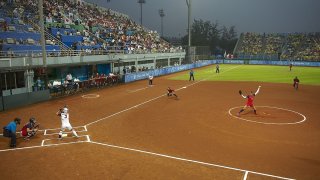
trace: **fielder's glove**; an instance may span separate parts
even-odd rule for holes
[[[240,90],[239,89],[239,94],[242,95],[242,91]]]

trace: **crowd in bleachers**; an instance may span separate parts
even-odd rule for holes
[[[27,19],[31,17],[32,14],[34,14],[34,9],[29,7],[34,5],[37,3],[33,0],[21,1],[23,0],[7,1],[1,0],[0,3],[1,8],[0,9],[0,48],[1,56],[7,56],[11,57],[16,56],[33,56],[34,51],[41,52],[40,33],[35,30],[31,25],[27,23]],[[61,48],[54,43],[49,43],[51,44],[46,44],[46,48],[48,51],[53,50],[58,50]]]
[[[242,43],[238,50],[238,53],[249,53],[253,55],[256,55],[262,51],[262,35],[261,35],[257,33],[248,33],[250,32],[243,34],[243,39],[241,43]]]
[[[282,54],[282,58],[302,60],[315,60],[320,61],[320,34],[318,31],[317,33],[297,34],[290,34],[288,37],[288,41],[285,52]]]
[[[268,34],[264,33],[263,34],[253,33],[246,33],[242,34],[239,40],[238,45],[235,50],[236,58],[264,59],[278,59],[301,60],[316,61],[320,61],[320,33],[318,32],[316,33],[272,33]]]
[[[44,0],[44,10],[45,30],[71,49],[79,51],[85,54],[95,53],[99,51],[106,51],[112,53],[113,51],[127,53],[150,53],[175,52],[180,51],[183,49],[173,47],[167,42],[161,39],[158,33],[155,31],[148,30],[130,19],[127,15],[120,14],[109,9],[104,8],[78,0]],[[32,32],[40,36],[33,24],[39,24],[38,3],[36,0],[15,0],[13,1],[1,0],[0,25],[0,36],[2,32],[12,31],[17,32],[31,33]],[[40,38],[28,38],[21,40],[13,37],[14,44],[24,43],[29,39],[28,43],[40,46]],[[49,45],[55,45],[59,43],[54,41],[47,40]],[[0,37],[3,43],[7,40]],[[60,48],[50,48],[56,50]],[[23,29],[22,31],[18,31],[18,29]],[[2,48],[3,51],[7,50]]]

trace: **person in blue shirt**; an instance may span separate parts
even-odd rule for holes
[[[11,148],[15,148],[16,146],[16,133],[17,125],[20,125],[21,119],[19,118],[15,118],[14,121],[10,122],[8,125],[3,128],[3,135],[4,137],[8,137],[11,138],[10,145]]]

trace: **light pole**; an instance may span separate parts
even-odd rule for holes
[[[190,63],[191,61],[191,51],[190,53],[191,49],[191,0],[186,0],[186,3],[188,7],[188,43],[187,54],[187,58]]]
[[[48,87],[48,82],[47,65],[47,61],[46,56],[47,58],[46,49],[44,30],[44,25],[43,4],[43,0],[39,0],[38,8],[39,12],[40,32],[41,38],[40,38],[42,50],[43,66],[43,67],[45,71],[45,80],[44,78],[45,85],[45,89],[49,88]]]
[[[161,9],[159,10],[159,14],[161,18],[161,35],[163,38],[163,18],[165,15],[164,11],[165,10]]]
[[[186,1],[188,8],[188,46],[190,49],[191,43],[191,0],[186,0]]]
[[[142,20],[142,5],[146,3],[146,1],[144,0],[138,0],[139,5],[140,3],[140,8],[141,12],[140,21],[141,25],[143,25]]]

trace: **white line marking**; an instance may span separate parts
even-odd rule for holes
[[[85,131],[87,131],[87,127],[85,125],[84,127]]]
[[[46,135],[46,131],[48,130],[45,130],[44,133],[44,135]]]
[[[246,180],[248,175],[248,171],[246,171],[244,175],[244,176],[243,180]]]
[[[57,140],[59,138],[55,138],[51,139],[44,139],[43,141],[53,140]],[[68,138],[68,139],[72,138],[76,138],[72,136],[72,137],[65,136],[67,137],[63,137],[62,140]],[[85,137],[88,135],[80,135],[82,136],[77,136],[80,137]]]
[[[145,87],[143,88],[132,90],[128,90],[129,93],[133,93],[136,92],[147,89],[149,87]]]
[[[96,123],[101,121],[112,117],[122,113],[130,110],[134,108],[138,108],[137,107],[145,104],[156,100],[162,97],[167,95],[168,94],[164,94],[156,97],[143,102],[132,106],[128,108],[115,113],[110,115],[97,120],[89,123],[84,126],[88,126]],[[202,79],[191,84],[189,84],[186,86],[182,87],[178,89],[175,90],[177,91],[181,91],[179,90],[186,89],[183,87],[189,87],[199,83],[206,80],[208,78],[203,78],[205,79]],[[229,69],[223,72],[227,72],[234,69],[239,67],[243,65],[239,65],[234,67],[233,67]]]
[[[44,146],[44,142],[46,141],[42,140],[41,146]]]
[[[60,133],[46,133],[48,134],[44,134],[47,135],[56,135]],[[69,131],[67,131],[62,133],[66,134],[70,134],[73,132]],[[86,132],[86,130],[84,130],[78,131],[80,130],[76,131],[77,132]]]
[[[52,129],[44,129],[47,130],[60,130],[62,128],[54,128]],[[75,129],[84,127],[83,128],[86,126],[77,126],[72,128],[74,128]],[[44,131],[43,129],[42,131]],[[40,130],[39,129],[39,131],[40,131]]]
[[[84,143],[89,143],[86,141],[79,141],[75,142],[64,143],[54,144],[46,145],[40,146],[42,145],[38,146],[31,146],[18,148],[6,149],[0,150],[0,152],[14,151],[19,150],[29,149],[38,148],[45,147],[56,146],[69,144]]]
[[[91,140],[89,136],[90,135],[86,135],[87,139],[87,142],[91,142]]]
[[[303,119],[299,121],[291,123],[274,123],[262,122],[258,121],[250,120],[240,117],[234,115],[230,112],[234,109],[244,107],[242,106],[237,106],[239,107],[234,107],[229,109],[229,115],[235,118],[249,122],[261,124],[270,125],[290,125],[299,124],[305,122],[307,120],[306,116],[305,116],[302,114],[298,112],[291,110],[283,108],[276,107],[270,106],[254,106],[257,107],[265,107],[277,109],[283,110],[287,111],[292,112],[299,115],[303,117]]]
[[[85,98],[97,98],[101,96],[98,94],[85,94],[87,95],[83,95],[80,97]]]
[[[252,171],[240,169],[216,164],[208,163],[195,160],[193,160],[182,158],[177,157],[163,154],[155,153],[142,150],[135,149],[124,147],[108,144],[91,141],[90,143],[96,144],[109,147],[125,150],[137,152],[141,153],[148,154],[161,157],[183,161],[199,164],[204,165],[216,167],[238,171],[246,173],[250,173],[259,175],[271,177],[281,179],[289,180],[293,180],[294,179],[279,176],[268,174]]]

